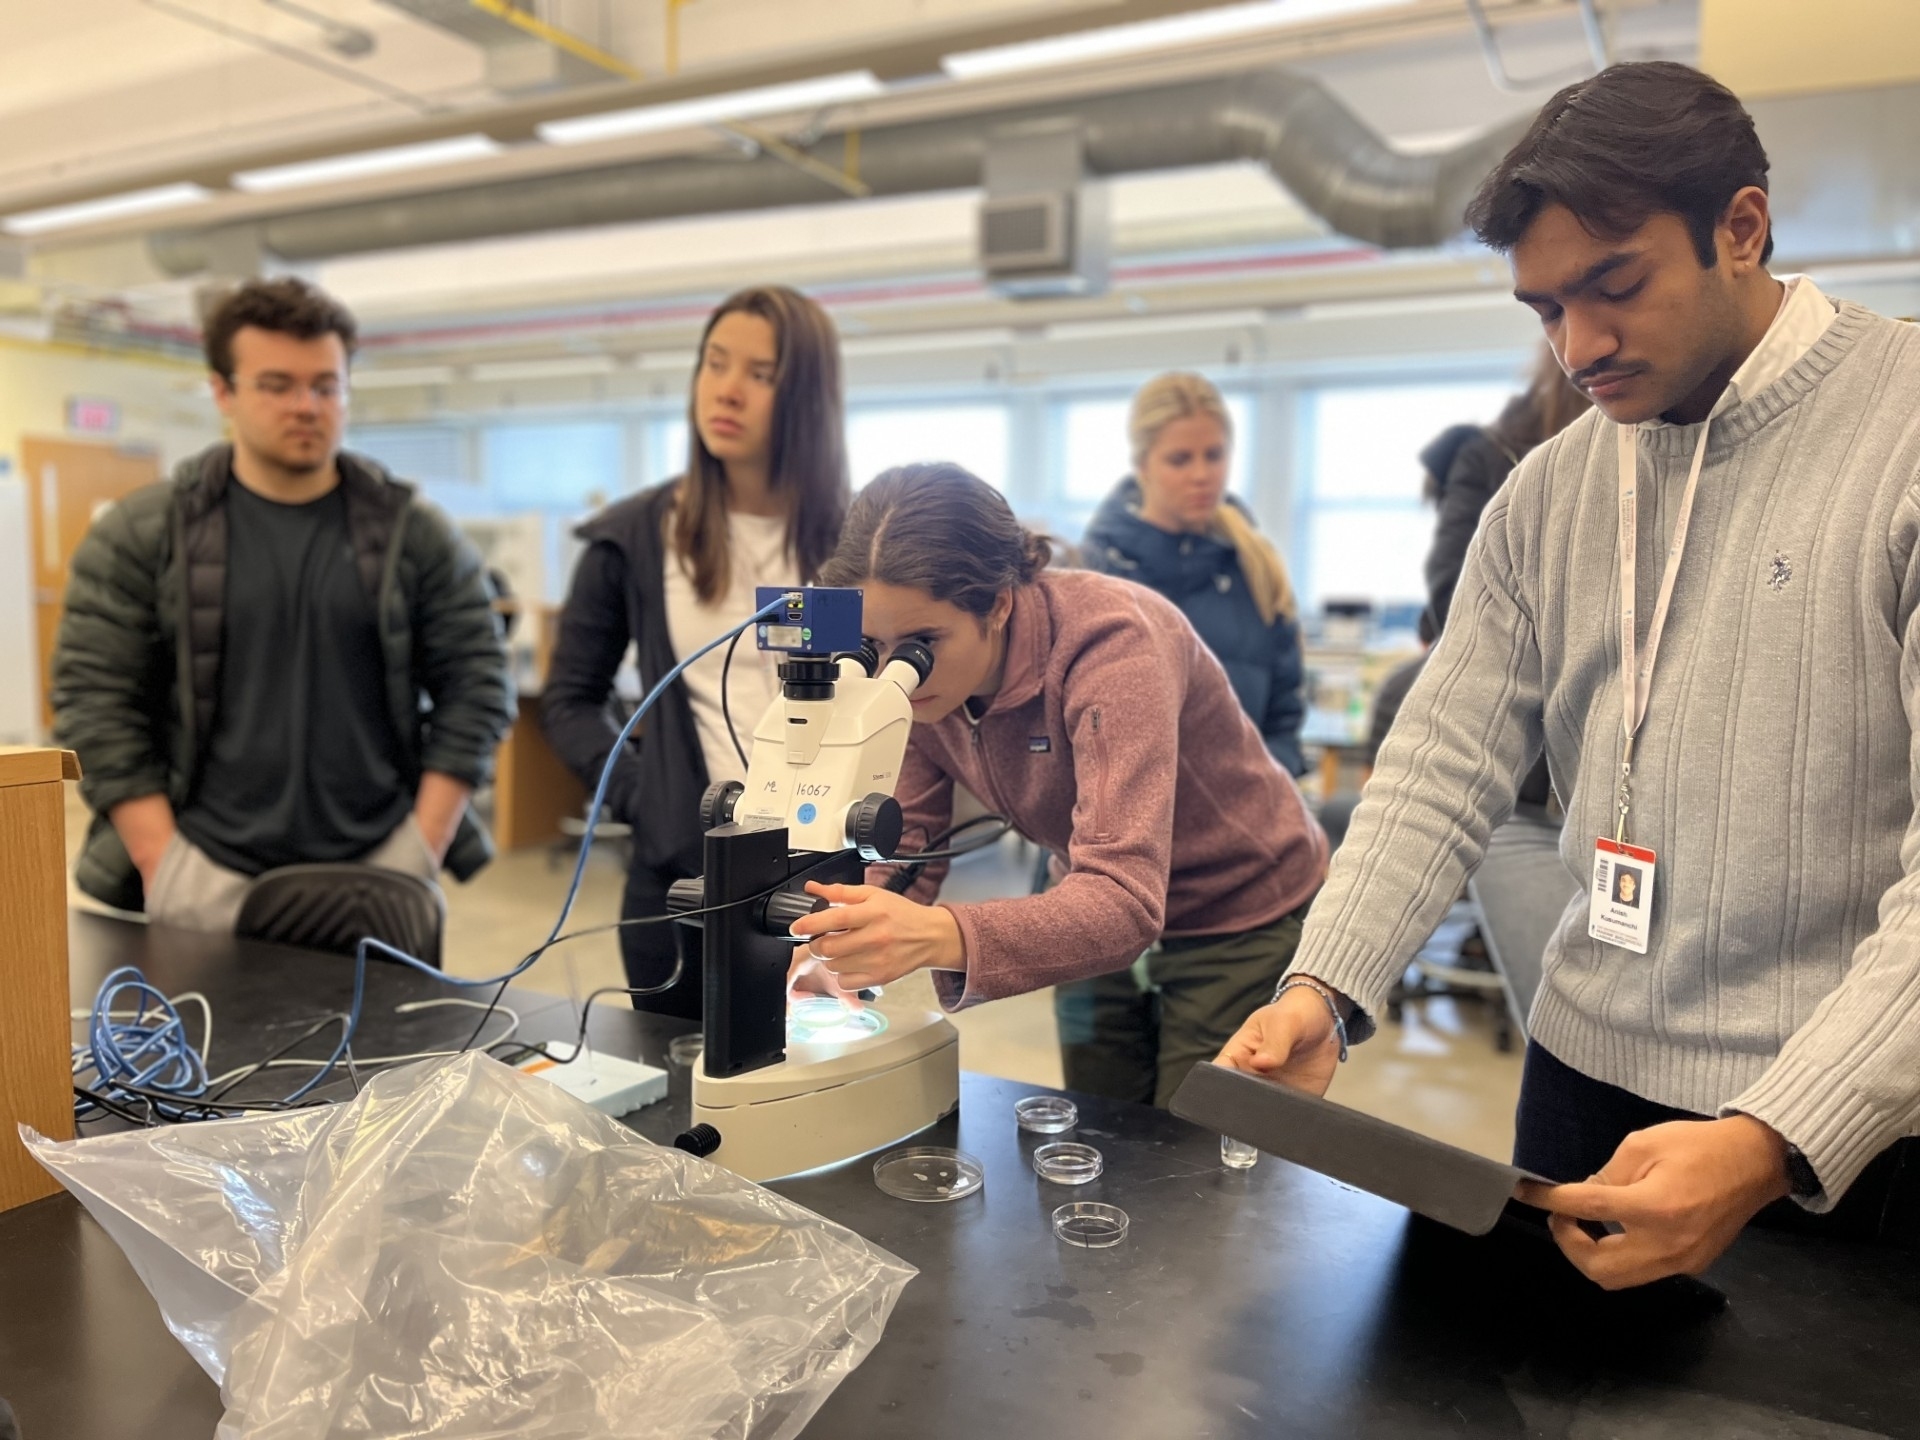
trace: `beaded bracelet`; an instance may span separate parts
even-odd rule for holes
[[[1306,977],[1294,976],[1283,981],[1277,989],[1274,997],[1276,1001],[1289,990],[1297,988],[1307,989],[1319,996],[1328,1007],[1339,1043],[1338,1061],[1345,1062],[1349,1057],[1348,1039],[1346,1026],[1333,995],[1322,985]]]

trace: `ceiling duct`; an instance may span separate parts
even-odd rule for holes
[[[546,23],[514,0],[381,0],[385,5],[474,43],[481,49],[485,63],[485,84],[498,93],[517,96],[562,90],[613,79],[638,80],[639,71],[575,34]]]
[[[979,187],[995,140],[1011,131],[1069,127],[1078,135],[1085,172],[1100,177],[1246,160],[1262,162],[1295,199],[1345,236],[1387,248],[1427,247],[1457,234],[1470,192],[1519,134],[1525,121],[1503,126],[1447,151],[1409,156],[1390,147],[1317,80],[1295,72],[1271,69],[1075,101],[881,127],[860,132],[854,147],[840,134],[824,137],[807,153],[820,166],[853,172],[873,196],[894,196]],[[258,222],[266,250],[294,261],[587,226],[757,210],[846,198],[829,180],[763,151],[653,160],[285,214]],[[196,274],[208,264],[207,231],[171,229],[149,237],[155,263],[172,275]]]
[[[984,197],[979,212],[979,257],[987,280],[1001,293],[1020,298],[1103,293],[1108,279],[1108,228],[1105,184],[1086,175],[1083,142],[1076,124],[1054,122],[1035,128],[1004,130],[991,136],[983,166]]]

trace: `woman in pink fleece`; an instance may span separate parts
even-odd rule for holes
[[[858,495],[821,584],[863,587],[865,629],[883,655],[909,639],[929,645],[937,664],[913,698],[915,726],[897,790],[911,845],[948,827],[957,782],[1055,856],[1056,883],[1043,894],[976,904],[933,905],[947,866],[931,863],[902,895],[886,887],[894,868],[875,866],[866,885],[808,887],[834,905],[793,925],[847,990],[885,983],[927,968],[950,1010],[1047,986],[1072,986],[1058,1017],[1069,1088],[1163,1105],[1193,1063],[1212,1057],[1283,974],[1300,933],[1300,916],[1325,876],[1327,841],[1237,701],[1224,671],[1175,605],[1141,585],[1089,572],[1047,570],[1049,543],[1021,528],[1001,494],[955,465],[917,465],[885,473]]]

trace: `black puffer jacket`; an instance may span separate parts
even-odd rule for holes
[[[588,546],[579,563],[561,619],[542,700],[542,723],[553,750],[592,792],[619,729],[609,710],[614,676],[630,642],[635,646],[641,684],[648,689],[677,663],[669,634],[665,595],[666,525],[680,483],[675,479],[619,501],[587,520],[575,532]],[[667,875],[698,875],[703,867],[700,800],[710,781],[685,682],[677,681],[661,698],[614,768],[607,800],[613,814],[633,826],[634,863]]]
[[[96,815],[75,871],[81,890],[123,910],[142,908],[140,876],[106,816],[119,802],[164,793],[178,811],[194,790],[212,730],[223,643],[231,446],[218,445],[181,463],[170,480],[138,491],[100,514],[75,554],[53,661],[55,740],[79,754],[84,772],[82,794]],[[349,537],[361,578],[376,599],[389,705],[411,787],[430,769],[479,786],[491,775],[495,750],[514,714],[512,682],[480,556],[440,512],[370,459],[342,452],[339,463]],[[447,857],[447,870],[464,881],[492,858],[491,840],[470,814],[463,818]]]

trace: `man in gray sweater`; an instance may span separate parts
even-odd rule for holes
[[[1528,456],[1483,516],[1442,638],[1402,711],[1282,987],[1218,1056],[1219,1062],[1324,1092],[1346,1039],[1364,1040],[1395,979],[1460,890],[1542,749],[1568,812],[1561,855],[1581,886],[1546,953],[1517,1121],[1516,1163],[1563,1185],[1527,1187],[1571,1260],[1599,1283],[1618,1287],[1705,1268],[1759,1210],[1791,1195],[1805,1211],[1865,1212],[1869,1230],[1912,1215],[1920,1100],[1920,749],[1920,421],[1920,332],[1772,275],[1766,156],[1733,94],[1686,66],[1620,64],[1555,96],[1468,209],[1478,236],[1510,256],[1517,297],[1536,311],[1562,366],[1598,408]],[[1622,1232],[1597,1239],[1575,1220],[1611,1222]]]

